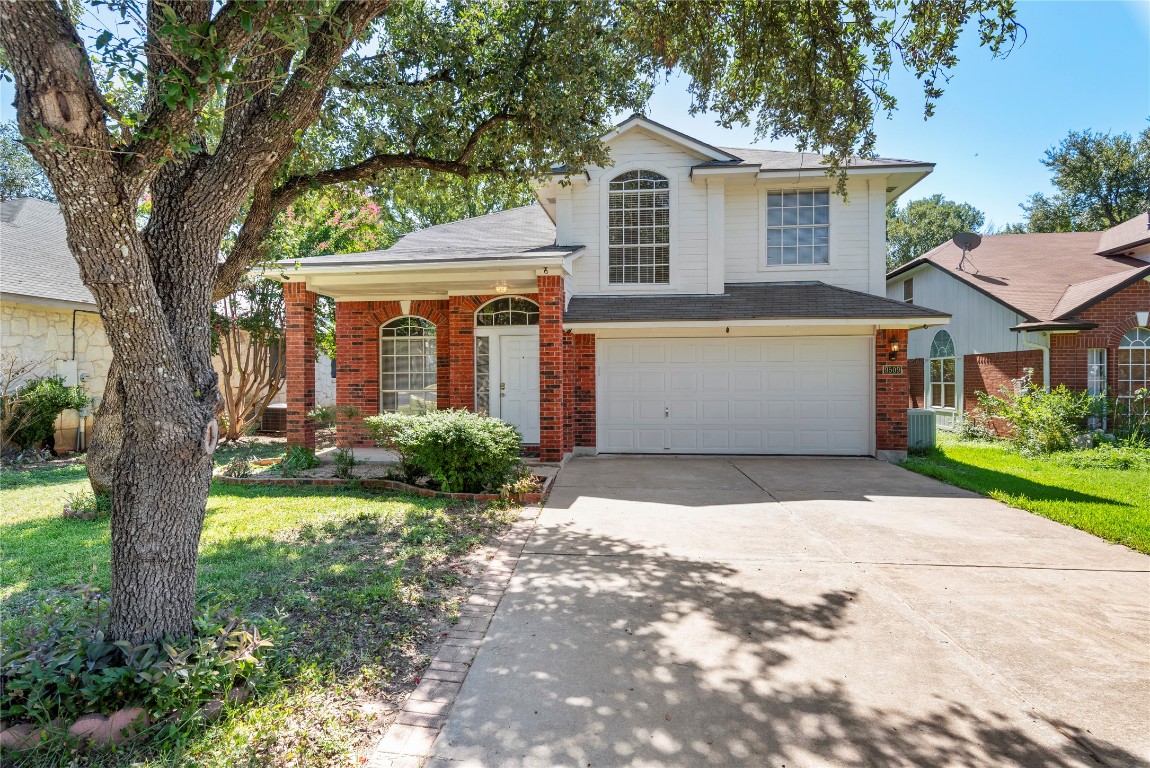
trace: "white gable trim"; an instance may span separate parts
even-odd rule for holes
[[[635,129],[642,129],[668,143],[684,149],[694,154],[708,158],[715,161],[728,161],[737,160],[737,157],[705,143],[648,119],[640,115],[633,115],[611,131],[602,136],[601,140],[606,143]]]

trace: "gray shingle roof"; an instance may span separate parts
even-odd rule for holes
[[[736,156],[739,160],[727,162],[713,161],[695,166],[700,167],[759,166],[763,171],[782,170],[825,170],[830,166],[824,155],[815,153],[786,151],[752,148],[743,148],[721,147],[722,151]],[[906,159],[878,157],[872,158],[850,157],[849,167],[859,168],[872,167],[933,166],[933,163]]]
[[[0,292],[37,298],[95,305],[94,298],[81,281],[79,267],[68,248],[64,220],[56,204],[30,198],[21,198],[0,202]]]
[[[406,262],[528,258],[540,255],[540,251],[574,251],[578,248],[555,248],[555,225],[539,204],[521,207],[433,226],[407,234],[388,249],[374,251],[309,258],[300,263],[307,267],[320,267],[344,264],[398,263]]]
[[[563,320],[568,323],[627,322],[645,322],[682,320],[705,321],[760,319],[845,319],[856,318],[895,319],[932,317],[947,318],[946,313],[886,298],[816,282],[786,283],[727,284],[723,295],[576,296],[571,298]]]

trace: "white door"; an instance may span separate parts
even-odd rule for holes
[[[601,452],[672,453],[827,454],[870,455],[873,431],[871,339],[867,336],[696,339],[598,339],[598,447]]]
[[[525,444],[538,444],[540,437],[539,414],[539,372],[538,339],[537,335],[502,335],[498,337],[499,355],[499,372],[498,393],[494,398],[498,403],[498,417],[517,427]]]

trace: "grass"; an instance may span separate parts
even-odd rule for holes
[[[455,613],[462,595],[463,557],[509,523],[513,512],[394,494],[374,494],[353,488],[267,487],[216,483],[210,496],[200,550],[198,590],[243,614],[272,616],[283,629],[256,699],[198,733],[112,752],[71,753],[65,748],[23,754],[13,765],[172,766],[357,765],[358,754],[380,723],[380,704],[413,686],[427,660],[426,651]],[[108,589],[109,520],[69,520],[60,516],[64,496],[87,487],[83,465],[78,465],[0,472],[0,583],[5,635],[17,630],[27,609],[46,597],[67,594],[80,584]],[[225,449],[216,461],[221,465],[232,457]],[[275,453],[264,446],[257,454]]]
[[[945,435],[936,450],[926,456],[911,456],[902,464],[908,469],[988,496],[1009,505],[1091,533],[1102,538],[1150,554],[1150,465],[1143,463],[1124,469],[1105,467],[1075,467],[1069,460],[1072,456],[1026,457],[1003,442],[963,441]]]

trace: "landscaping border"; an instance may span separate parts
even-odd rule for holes
[[[506,495],[495,493],[449,493],[416,486],[390,479],[357,479],[299,477],[295,478],[273,477],[253,477],[235,478],[217,474],[213,479],[226,483],[244,485],[287,486],[345,486],[352,484],[366,489],[399,491],[430,498],[438,498],[463,501],[488,502],[506,500],[523,505],[542,504],[549,492],[552,478],[536,475],[543,489],[537,492]]]

